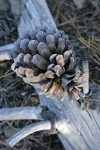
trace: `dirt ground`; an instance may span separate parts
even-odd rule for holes
[[[57,26],[59,29],[64,30],[69,37],[76,53],[76,56],[79,57],[79,64],[83,60],[87,60],[89,61],[90,71],[90,81],[92,82],[96,82],[96,84],[100,84],[100,1],[98,0],[93,1],[91,0],[87,0],[87,1],[83,3],[82,8],[78,8],[77,3],[75,6],[75,3],[71,0],[70,1],[66,0],[47,0],[47,3],[53,16]],[[30,105],[37,105],[39,104],[39,100],[35,92],[34,91],[33,87],[24,83],[21,78],[17,77],[14,72],[12,72],[10,68],[12,63],[12,61],[8,61],[4,62],[0,62],[0,108],[9,107],[13,107]],[[14,148],[10,148],[6,143],[7,138],[14,134],[15,133],[23,127],[35,121],[29,121],[23,120],[25,121],[6,121],[0,122],[0,150],[19,150],[17,149],[24,150],[60,150],[64,150],[63,146],[57,136],[55,135],[48,136],[44,132],[40,132],[30,135],[24,139],[19,142]],[[18,35],[17,28],[19,20],[18,16],[16,17],[14,13],[11,11],[11,7],[9,6],[6,10],[2,9],[1,11],[0,9],[0,46],[3,45],[14,42],[17,39]]]

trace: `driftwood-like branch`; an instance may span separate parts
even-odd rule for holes
[[[99,115],[96,111],[84,110],[84,111],[78,108],[75,101],[68,101],[67,99],[62,102],[61,102],[59,97],[58,97],[53,100],[44,96],[40,95],[38,89],[37,92],[39,96],[41,105],[46,105],[50,110],[50,111],[54,112],[57,117],[59,118],[59,122],[57,123],[56,127],[59,131],[59,136],[66,150],[74,150],[72,149],[81,150],[95,150],[93,149],[99,150],[100,144],[100,113]],[[56,27],[48,8],[46,4],[45,0],[32,0],[26,1],[28,0],[23,0],[23,14],[21,18],[20,24],[18,28],[19,32],[20,32],[19,35],[21,35],[23,31],[23,29],[26,30],[34,29],[35,26],[42,24],[44,24],[49,27]],[[95,99],[93,98],[100,100],[100,87],[94,84],[91,86],[93,90],[93,95],[92,99]],[[85,68],[84,73],[87,72],[88,68]],[[87,87],[86,92],[87,93],[88,89]],[[84,84],[84,88],[85,90],[85,86]]]
[[[8,141],[7,141],[10,146],[12,147],[21,140],[30,134],[34,133],[38,131],[45,130],[50,130],[52,126],[50,121],[43,121],[29,125],[26,127],[22,129],[17,133],[8,139]]]
[[[4,108],[0,110],[0,121],[7,120],[22,120],[26,119],[27,120],[32,119],[36,120],[35,119],[37,120],[42,119],[40,113],[41,115],[42,108],[38,106],[39,107],[29,106],[24,106],[26,107],[11,108]]]
[[[10,44],[8,44],[4,46],[1,46],[0,49],[0,61],[11,60],[11,50],[13,49],[14,45],[14,43]]]

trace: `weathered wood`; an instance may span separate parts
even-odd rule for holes
[[[0,61],[9,60],[11,59],[11,50],[13,49],[14,45],[14,43],[10,44],[8,44],[4,46],[1,46],[0,49]]]
[[[36,107],[32,106],[25,106],[27,107],[22,107],[10,108],[6,108],[0,109],[0,121],[7,120],[23,120],[27,119],[26,120],[32,119],[36,120],[35,119],[37,120],[42,119],[40,113],[41,115],[42,109],[40,106]]]
[[[84,75],[84,80],[85,82],[83,86],[83,90],[85,94],[88,94],[89,90],[89,68],[88,61],[83,61],[82,64]]]
[[[53,100],[44,96],[40,95],[38,89],[36,89],[40,99],[41,105],[46,105],[49,109],[55,113],[58,118],[58,123],[57,121],[56,127],[59,131],[60,132],[58,135],[62,142],[66,150],[74,150],[72,149],[81,150],[99,150],[100,144],[100,114],[97,113],[97,111],[91,111],[87,109],[88,110],[81,110],[78,106],[75,101],[71,101],[65,100],[62,102],[59,97]],[[27,1],[28,0],[23,0],[23,12],[18,29],[20,35],[25,31],[34,29],[35,26],[39,26],[40,24],[44,24],[49,27],[52,28],[56,28],[56,26],[51,15],[47,6],[45,0],[40,0],[42,1],[37,0],[33,0]],[[92,98],[97,100],[100,101],[100,87],[95,85],[92,85],[92,88],[94,88],[94,92]]]
[[[29,135],[30,134],[34,133],[38,131],[45,130],[49,130],[53,127],[52,126],[50,121],[43,121],[29,125],[26,127],[25,127],[18,132],[14,135],[7,140],[9,141],[7,141],[10,146],[12,147],[22,139]]]
[[[36,27],[37,27],[42,24],[45,25],[50,28],[54,28],[57,29],[52,17],[51,13],[50,12],[49,10],[48,12],[48,7],[45,1],[46,0],[34,0],[26,1],[28,0],[23,0],[22,3],[23,9],[22,16],[20,20],[20,23],[18,27],[19,35],[21,35],[24,31],[28,31],[34,29]]]
[[[59,131],[60,131],[59,136],[66,150],[68,149],[70,150],[74,149],[81,150],[99,150],[100,144],[100,116],[96,111],[84,110],[79,109],[79,107],[77,106],[75,101],[70,101],[66,100],[62,102],[60,100],[58,96],[56,99],[52,100],[43,96],[39,95],[39,91],[37,90],[36,90],[39,96],[41,103],[41,105],[45,105],[58,116],[58,120],[59,120],[58,124],[56,126]],[[34,0],[27,1],[25,0],[23,6],[24,9],[20,24],[18,30],[19,28],[19,34],[21,34],[24,30],[28,30],[32,29],[36,26],[39,26],[40,24],[44,24],[49,27],[51,28],[55,28],[56,27],[45,1],[46,0],[40,0],[42,1],[36,0],[38,1]]]
[[[76,149],[86,150],[90,149],[93,150],[96,148],[97,150],[100,143],[99,138],[100,140],[100,117],[98,113],[96,111],[84,110],[78,109],[80,108],[76,105],[75,101],[70,101],[66,100],[62,102],[61,102],[59,98],[54,99],[53,101],[50,99],[48,99],[44,96],[39,96],[42,105],[47,105],[51,111],[52,111],[58,116],[59,120],[59,122],[57,126],[56,126],[57,128],[60,132],[61,133],[60,138],[63,143],[64,143],[65,149],[67,149],[66,145],[67,145],[66,141],[67,142],[71,143],[72,147],[73,147]],[[66,139],[64,142],[63,139]]]

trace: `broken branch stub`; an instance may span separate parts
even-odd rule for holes
[[[15,145],[21,140],[27,136],[38,131],[45,130],[50,130],[52,126],[51,122],[49,121],[40,121],[42,122],[35,123],[27,126],[22,129],[14,135],[7,140],[7,142],[11,148],[12,147]]]
[[[9,120],[30,120],[28,119],[41,120],[42,119],[41,115],[42,109],[40,106],[34,107],[36,106],[26,106],[24,107],[9,108],[4,108],[0,109],[0,121]]]
[[[10,44],[8,44],[4,46],[1,46],[0,49],[0,61],[11,60],[12,59],[11,54],[11,52],[14,47],[14,43]]]

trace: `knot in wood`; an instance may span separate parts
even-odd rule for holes
[[[41,115],[43,119],[43,120],[47,120],[51,121],[52,128],[50,129],[52,130],[46,131],[44,132],[49,135],[53,134],[57,134],[58,132],[56,128],[55,129],[55,124],[57,120],[57,118],[55,114],[51,111],[49,110],[47,106],[42,106],[42,110]]]

